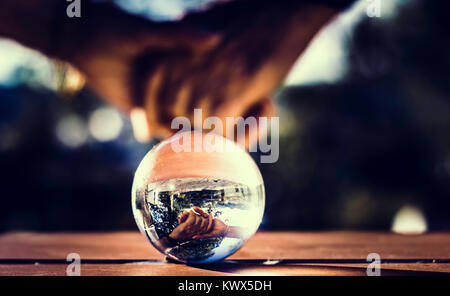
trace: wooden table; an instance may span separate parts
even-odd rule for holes
[[[260,232],[250,239],[241,250],[223,262],[208,265],[192,266],[166,262],[164,257],[153,248],[139,232],[89,233],[41,233],[17,232],[0,235],[0,275],[65,275],[68,264],[66,260],[68,253],[78,253],[81,258],[81,275],[206,275],[366,275],[366,270],[369,263],[366,259],[369,253],[378,253],[381,258],[381,275],[428,274],[450,273],[450,233],[433,233],[409,236],[387,233],[365,232]]]

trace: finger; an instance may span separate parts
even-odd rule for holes
[[[189,113],[188,112],[187,107],[188,109],[188,104],[190,96],[192,92],[192,86],[188,84],[190,83],[185,83],[184,85],[180,85],[179,90],[177,94],[175,102],[172,105],[171,111],[174,117],[180,116],[184,116]]]
[[[194,214],[195,216],[195,222],[194,224],[197,230],[201,230],[202,217],[196,214]]]
[[[189,212],[190,211],[184,210],[182,214],[183,217],[185,217],[185,219],[189,216]]]
[[[268,125],[271,121],[270,117],[274,116],[276,113],[275,103],[269,98],[265,97],[266,98],[261,98],[247,102],[243,100],[241,101],[235,101],[231,100],[222,104],[217,106],[213,111],[215,115],[221,119],[225,123],[223,126],[223,134],[232,140],[235,141],[243,147],[248,149],[257,144],[260,139],[264,137],[267,132]],[[250,129],[243,134],[236,134],[234,131],[241,122],[238,121],[241,117],[247,121]],[[235,120],[226,120],[227,117],[231,117]],[[263,122],[268,124],[261,124],[261,119],[264,118]]]
[[[191,211],[190,211],[188,215],[188,218],[186,220],[186,224],[189,225],[195,225],[197,215],[195,214]]]
[[[205,232],[207,232],[207,230],[209,222],[208,218],[206,218],[202,216],[201,219],[202,220],[200,228],[202,233]]]
[[[214,222],[213,217],[213,216],[214,215],[210,214],[208,216],[208,223],[206,231],[207,233],[211,231],[212,230],[214,225],[213,220]]]
[[[144,30],[139,33],[138,37],[140,48],[148,48],[156,45],[159,48],[171,49],[176,48],[182,48],[191,50],[200,53],[212,50],[218,46],[223,38],[221,34],[213,32],[202,32],[184,27],[171,27],[167,26],[165,27],[160,27],[156,30]]]
[[[202,215],[199,210],[201,209],[198,207],[193,207],[191,210],[192,212],[199,216],[203,216]]]
[[[182,211],[184,212],[180,215],[179,219],[179,223],[183,223],[188,218],[189,214],[190,213],[186,211]]]
[[[160,137],[164,138],[170,135],[171,131],[161,123],[161,116],[158,110],[160,110],[160,103],[158,99],[160,90],[164,83],[166,72],[166,68],[160,65],[154,67],[150,73],[145,73],[139,76],[136,84],[139,88],[134,91],[135,100],[142,103],[147,113],[147,119],[149,132],[154,137]],[[147,58],[151,61],[154,57]],[[139,82],[138,79],[143,80]]]
[[[254,146],[267,136],[271,123],[272,123],[270,117],[276,116],[276,107],[272,99],[268,98],[263,98],[265,99],[260,100],[248,108],[244,113],[243,118],[246,119],[252,117],[256,119],[256,126],[250,127],[248,132],[241,136],[241,138],[237,139],[237,142],[248,149]]]
[[[213,235],[208,233],[204,233],[206,234],[201,234],[195,235],[191,238],[195,239],[203,239],[213,237]]]
[[[129,115],[131,123],[131,124],[135,138],[138,142],[145,143],[151,140],[152,136],[150,132],[150,127],[148,121],[146,112],[144,108],[140,107],[134,107],[130,110]]]
[[[199,207],[195,206],[194,208],[193,206],[193,210],[205,218],[208,218],[208,214],[203,210]]]

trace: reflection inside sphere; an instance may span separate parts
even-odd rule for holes
[[[224,180],[201,178],[183,178],[151,183],[137,193],[137,200],[139,200],[139,210],[143,211],[142,220],[144,231],[150,241],[161,251],[170,257],[183,262],[195,261],[208,262],[222,259],[240,248],[244,242],[258,228],[260,217],[260,204],[263,190],[262,185],[255,188],[250,188],[246,185]]]
[[[174,260],[187,263],[204,263],[220,260],[230,255],[239,249],[250,236],[257,230],[262,217],[264,206],[264,187],[259,171],[250,156],[244,151],[238,149],[239,157],[235,157],[231,154],[198,152],[177,152],[174,159],[170,159],[172,151],[161,152],[168,143],[163,143],[163,147],[151,150],[138,168],[133,186],[133,212],[137,223],[141,231],[159,251]],[[160,169],[169,170],[175,159],[185,161],[174,166],[180,168],[173,171],[174,178],[158,180]],[[255,178],[243,177],[246,172],[238,167],[249,166]],[[239,170],[234,175],[226,172],[229,168]],[[185,166],[192,166],[192,170],[182,171]]]

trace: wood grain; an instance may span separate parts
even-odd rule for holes
[[[259,275],[365,275],[367,266],[365,259],[369,253],[378,253],[384,261],[382,265],[382,274],[386,275],[428,273],[450,273],[450,233],[432,233],[410,236],[376,232],[261,232],[252,237],[240,251],[230,257],[226,261],[215,264],[191,266],[166,262],[164,256],[158,252],[137,232],[89,233],[40,233],[19,232],[0,235],[0,275],[64,275],[67,267],[66,258],[69,253],[78,253],[82,258],[82,275]]]

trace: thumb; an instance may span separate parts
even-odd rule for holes
[[[209,234],[197,234],[199,235],[195,235],[191,238],[196,239],[201,239],[210,237],[207,235]]]

